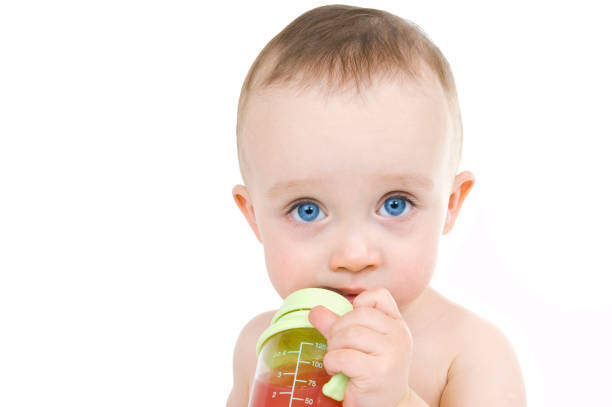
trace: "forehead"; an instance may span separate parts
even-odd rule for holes
[[[441,175],[448,159],[449,123],[448,107],[441,87],[435,82],[412,82],[378,81],[359,96],[347,93],[327,94],[317,89],[297,90],[289,87],[263,90],[251,96],[245,118],[246,124],[242,142],[252,181],[261,189],[269,189],[277,185],[297,185],[294,181],[306,179],[344,183],[359,179],[365,180],[387,175],[387,179],[396,175],[409,174],[432,180]]]

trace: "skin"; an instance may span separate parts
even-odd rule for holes
[[[270,280],[282,299],[295,290],[307,287],[335,288],[353,302],[355,310],[340,318],[321,306],[310,311],[310,321],[328,340],[328,351],[323,364],[330,375],[341,371],[351,378],[345,394],[344,407],[419,405],[442,406],[524,406],[524,392],[520,370],[510,344],[494,326],[441,296],[428,285],[434,272],[440,237],[451,230],[463,203],[474,183],[474,176],[469,170],[450,176],[450,142],[453,132],[446,100],[439,83],[429,76],[423,81],[378,80],[360,97],[348,94],[325,95],[315,88],[299,92],[291,87],[266,89],[251,96],[242,143],[248,185],[235,185],[233,198],[263,247]],[[227,406],[247,406],[256,363],[253,347],[259,335],[269,324],[274,311],[258,315],[245,327],[237,341],[234,358],[234,386]],[[398,175],[414,175],[419,178],[398,179]]]

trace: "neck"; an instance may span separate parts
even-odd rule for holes
[[[405,305],[400,308],[400,312],[411,331],[413,335],[422,333],[442,312],[442,296],[428,285],[417,298],[410,303]]]

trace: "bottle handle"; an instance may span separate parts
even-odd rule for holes
[[[349,379],[347,376],[342,373],[337,373],[326,383],[324,385],[322,389],[323,394],[337,401],[343,401],[345,389]]]

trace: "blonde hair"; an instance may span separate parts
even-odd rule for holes
[[[451,170],[455,175],[460,161],[463,136],[461,116],[454,79],[450,65],[439,49],[428,37],[421,28],[412,22],[382,10],[344,5],[328,5],[315,8],[300,15],[269,41],[256,58],[249,70],[242,87],[238,106],[236,131],[239,163],[242,177],[246,181],[241,146],[241,136],[247,103],[251,93],[274,85],[284,85],[297,82],[303,87],[318,85],[325,79],[327,88],[331,93],[354,84],[358,92],[361,87],[371,84],[373,75],[389,75],[400,74],[415,79],[423,78],[422,65],[423,61],[435,75],[446,95],[454,126],[454,135],[451,147]]]

